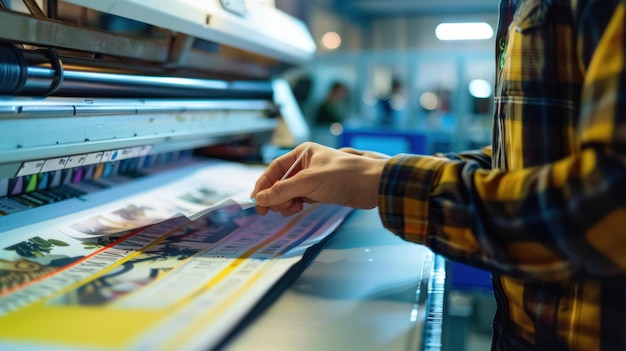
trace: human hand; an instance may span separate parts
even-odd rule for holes
[[[315,203],[319,202],[343,205],[358,208],[369,209],[377,206],[380,177],[388,159],[365,157],[360,154],[341,151],[314,143],[303,143],[290,152],[274,160],[256,182],[255,187],[251,195],[256,201],[258,214],[265,214],[271,210],[287,216],[300,212],[303,208],[303,203]],[[279,180],[303,152],[305,153],[299,162],[285,180]]]
[[[348,147],[343,147],[345,148],[340,148],[339,151],[340,151],[360,156],[372,158],[377,159],[387,159],[391,157],[389,155],[377,152],[371,151],[361,150]]]

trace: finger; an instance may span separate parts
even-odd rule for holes
[[[257,193],[272,186],[273,183],[268,173],[267,169],[257,180],[255,184],[254,188],[250,195],[250,198],[255,199],[256,199]]]
[[[257,205],[257,213],[264,215],[265,214],[271,210],[273,212],[282,212],[294,206],[295,203],[302,203],[302,200],[298,198],[299,199],[294,199],[287,202],[272,206],[266,207]]]
[[[256,210],[257,214],[262,215],[264,215],[268,213],[269,212],[269,208],[257,205],[256,208]]]
[[[274,212],[280,212],[292,206],[294,202],[295,201],[286,201],[288,202],[281,203],[277,205],[270,206],[270,210]]]
[[[300,192],[303,190],[303,186],[298,186],[298,180],[291,178],[289,178],[278,182],[272,186],[257,193],[255,199],[258,205],[268,207],[272,207],[281,209],[290,205],[293,200],[305,195]]]
[[[304,207],[302,202],[296,201],[294,201],[292,205],[285,209],[279,212],[284,216],[290,216],[297,213],[302,211]]]

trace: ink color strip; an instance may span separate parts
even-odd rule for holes
[[[171,159],[171,153],[168,152],[168,153],[159,154],[159,160],[158,165],[163,165],[169,163],[169,162]]]
[[[107,162],[107,163],[104,164],[104,168],[103,172],[102,177],[108,177],[112,174],[113,170],[113,164]]]
[[[146,155],[141,168],[148,168],[152,167],[156,163],[157,157],[154,155]]]
[[[61,185],[62,175],[62,171],[52,171],[54,172],[49,172],[51,179],[49,183],[47,188],[51,188],[60,186]]]
[[[83,179],[83,168],[81,167],[77,167],[73,169],[74,173],[72,179],[72,183],[78,183],[82,181]]]
[[[71,183],[73,171],[73,169],[65,169],[61,171],[62,175],[61,181],[61,185],[63,185]]]
[[[93,165],[88,165],[83,167],[83,173],[84,171],[83,179],[93,179],[94,172],[95,166]]]
[[[24,176],[24,178],[26,186],[25,192],[31,192],[36,190],[37,189],[38,179],[38,175],[36,174],[32,174],[34,175]]]
[[[113,176],[118,174],[119,173],[120,165],[121,162],[113,162],[112,165],[112,170],[110,176]]]
[[[101,178],[103,174],[104,170],[104,165],[105,164],[101,163],[97,165],[94,171],[92,179],[96,180]]]
[[[50,180],[50,172],[46,172],[44,173],[40,173],[38,178],[39,178],[37,186],[37,190],[43,190],[48,188],[48,184]]]
[[[127,166],[126,172],[124,173],[135,173],[137,170],[139,162],[139,159],[137,158],[134,158],[126,160]]]
[[[15,195],[19,194],[23,192],[23,177],[17,177],[9,180],[9,195]]]
[[[129,165],[128,160],[123,160],[119,162],[118,163],[118,172],[122,174],[127,173],[128,171]]]

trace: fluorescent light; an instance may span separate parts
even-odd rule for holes
[[[492,28],[488,23],[482,22],[469,22],[467,23],[441,23],[436,28],[435,34],[439,40],[483,40],[492,38],[494,33]]]
[[[492,89],[491,85],[488,81],[481,79],[475,79],[470,82],[469,87],[470,94],[474,97],[479,98],[486,98],[490,97],[492,93]]]

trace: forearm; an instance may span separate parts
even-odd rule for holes
[[[626,198],[619,194],[626,194],[626,173],[619,155],[589,149],[579,155],[573,155],[553,164],[517,171],[484,171],[473,161],[458,162],[424,157],[396,157],[389,162],[384,172],[379,193],[379,209],[385,226],[407,240],[427,245],[437,252],[461,261],[511,275],[545,279],[561,279],[580,274],[591,276],[619,275],[626,273],[626,259],[621,259],[624,245],[621,238],[626,217]],[[412,184],[403,189],[402,183]]]

